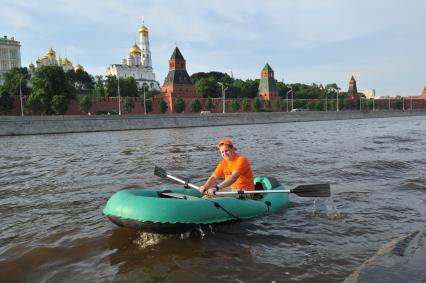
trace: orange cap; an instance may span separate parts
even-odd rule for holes
[[[218,148],[219,147],[222,145],[228,145],[234,147],[234,146],[231,140],[227,139],[225,139],[221,140],[218,144]]]

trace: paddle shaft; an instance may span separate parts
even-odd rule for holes
[[[284,190],[262,190],[246,191],[242,190],[226,192],[215,192],[216,195],[234,195],[267,193],[292,193],[297,195],[301,197],[330,197],[330,184],[326,184],[316,184],[300,185],[293,189],[289,190],[288,189]],[[189,187],[199,190],[199,187],[186,181],[182,179],[168,174],[166,170],[156,166],[154,172],[155,175],[161,177],[166,177],[181,183]]]
[[[190,187],[198,190],[199,188],[199,187],[193,184],[187,182],[181,179],[168,174],[166,174],[167,177],[181,183],[186,185]]]
[[[262,190],[254,191],[256,190],[250,191],[246,191],[242,190],[232,191],[216,192],[215,195],[228,195],[247,194],[253,194],[276,193],[291,193],[291,190],[287,189],[285,190]]]

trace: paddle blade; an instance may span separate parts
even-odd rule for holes
[[[156,176],[164,178],[167,177],[167,173],[166,170],[165,170],[162,168],[155,166],[154,171],[154,175],[156,175]]]
[[[290,193],[293,193],[301,197],[329,197],[330,195],[330,184],[309,184],[307,185],[300,185],[290,191]]]

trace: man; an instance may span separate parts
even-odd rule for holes
[[[218,191],[229,187],[233,190],[254,190],[254,180],[253,173],[247,158],[236,153],[236,149],[230,139],[224,139],[218,143],[218,148],[220,153],[223,158],[213,173],[208,179],[204,185],[199,188],[199,191],[211,197]],[[218,184],[216,183],[220,177],[224,177],[224,180]]]

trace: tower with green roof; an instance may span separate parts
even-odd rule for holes
[[[259,87],[258,96],[260,99],[268,101],[274,99],[278,97],[278,90],[277,92],[276,82],[274,78],[274,72],[273,70],[267,62],[261,72],[261,78],[259,83]]]

